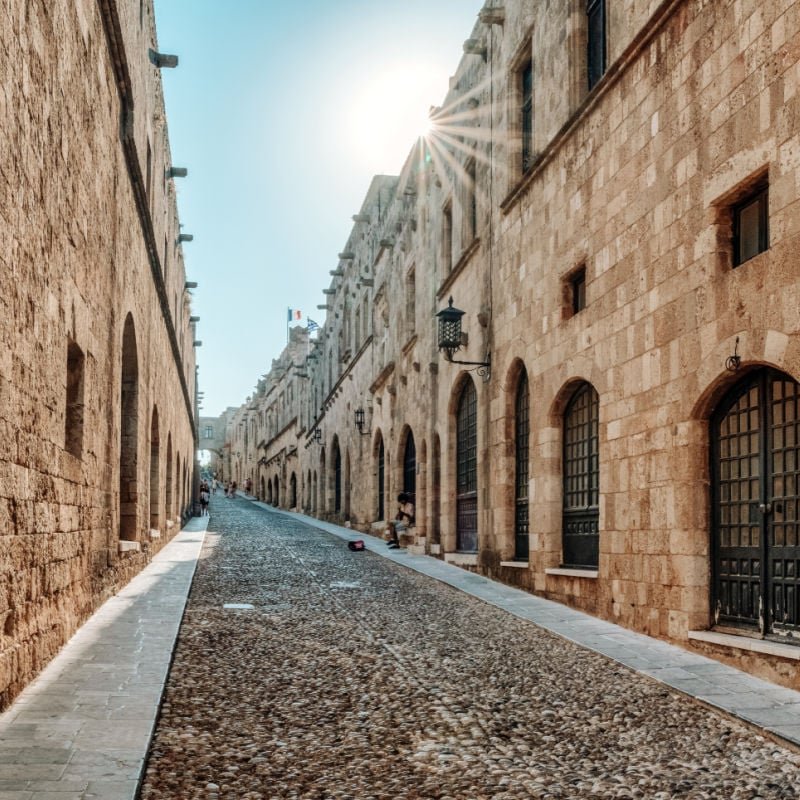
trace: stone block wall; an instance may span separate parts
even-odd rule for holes
[[[151,5],[145,2],[140,25],[138,2],[6,2],[0,9],[0,49],[11,68],[0,73],[0,347],[0,584],[0,705],[5,705],[30,680],[97,606],[146,564],[150,554],[180,527],[181,513],[189,504],[194,445],[193,417],[194,363],[183,289],[185,277],[180,250],[173,244],[178,228],[172,181],[150,179],[150,195],[137,198],[141,174],[147,174],[147,155],[136,176],[120,137],[124,101],[118,88],[119,55],[124,56],[140,129],[151,128],[150,174],[161,176],[171,163],[159,79],[144,45],[155,42]],[[131,529],[121,536],[121,489],[127,494]],[[121,414],[124,376],[136,386],[126,415]],[[167,238],[169,261],[151,245]],[[146,154],[140,136],[127,154]],[[120,553],[120,539],[131,539],[131,548]],[[123,460],[131,466],[123,482],[120,470]],[[128,433],[125,456],[121,452],[123,427]]]

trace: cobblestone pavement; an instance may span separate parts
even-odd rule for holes
[[[351,553],[342,541],[287,517],[262,510],[241,499],[215,498],[208,534],[185,615],[141,793],[142,800],[197,798],[302,798],[370,800],[402,798],[522,800],[526,798],[749,798],[800,798],[800,757],[743,726],[608,660],[483,603],[368,552]],[[253,604],[253,610],[223,609],[225,603]]]

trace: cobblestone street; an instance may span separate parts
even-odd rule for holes
[[[617,664],[459,592],[370,553],[351,553],[344,542],[288,517],[266,511],[243,499],[214,497],[208,533],[184,619],[142,789],[142,800],[215,797],[240,800],[260,798],[431,798],[461,800],[476,798],[796,798],[800,784],[800,757],[747,728]],[[224,604],[253,604],[253,609],[223,609]]]

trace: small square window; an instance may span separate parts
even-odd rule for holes
[[[571,276],[569,280],[571,292],[571,305],[573,314],[577,314],[586,307],[586,272],[585,267],[580,269]]]
[[[733,238],[733,267],[738,266],[769,248],[768,221],[768,189],[767,185],[762,185],[732,208]]]

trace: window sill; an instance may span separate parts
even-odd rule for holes
[[[499,565],[503,567],[518,568],[529,568],[530,566],[529,561],[501,561]]]
[[[701,631],[688,631],[688,639],[752,652],[781,657],[800,662],[800,647],[770,640],[757,639],[742,635],[729,634],[705,630]]]
[[[460,553],[452,552],[450,553],[445,553],[444,558],[445,562],[460,566],[477,566],[478,562],[478,553]]]
[[[544,570],[546,575],[584,578],[593,580],[598,578],[599,571],[590,569],[562,568],[548,568]]]

